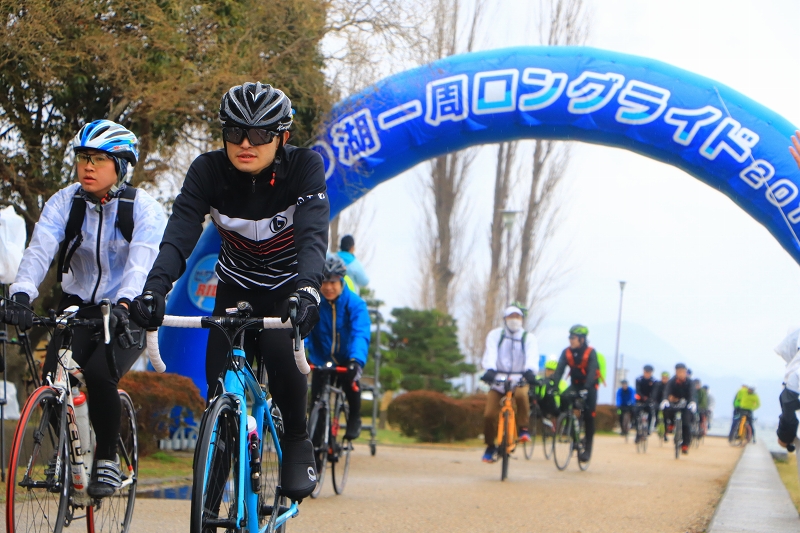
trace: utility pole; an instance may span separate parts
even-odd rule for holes
[[[612,383],[611,398],[611,404],[614,405],[616,400],[616,393],[618,386],[618,375],[619,355],[620,339],[621,323],[622,311],[623,295],[626,282],[624,281],[620,281],[620,295],[617,330],[614,366],[614,371]]]

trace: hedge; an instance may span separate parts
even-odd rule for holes
[[[136,410],[139,451],[140,457],[158,451],[158,443],[160,439],[169,437],[169,431],[172,410],[176,407],[181,407],[192,413],[197,421],[199,420],[205,408],[205,402],[192,380],[184,376],[168,373],[160,374],[153,372],[127,372],[120,381],[119,388],[125,390],[131,397]]]
[[[485,406],[485,396],[480,395],[457,399],[439,392],[419,390],[407,393],[395,398],[388,408],[388,422],[399,428],[404,435],[415,438],[423,442],[449,442],[478,437],[483,431],[483,414]]]

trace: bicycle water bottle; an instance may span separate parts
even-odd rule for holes
[[[259,493],[261,488],[260,440],[257,431],[257,420],[252,416],[248,415],[247,429],[248,433],[247,437],[248,447],[250,458],[251,484],[253,492]]]
[[[67,411],[69,438],[71,451],[70,455],[71,471],[73,478],[73,485],[78,490],[83,490],[86,477],[84,471],[84,464],[83,453],[80,440],[80,431],[77,420],[76,410],[69,405]]]
[[[80,438],[82,451],[87,460],[83,462],[87,465],[92,465],[93,449],[91,438],[91,431],[88,408],[87,399],[86,394],[73,387],[73,402],[75,409],[76,420]],[[91,466],[87,466],[87,474],[90,467]]]

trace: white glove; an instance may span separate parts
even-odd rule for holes
[[[687,408],[694,414],[695,414],[697,410],[697,406],[695,402],[689,402]]]
[[[668,408],[670,404],[668,400],[661,401],[660,408],[662,411]]]

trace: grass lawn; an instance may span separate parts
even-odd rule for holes
[[[791,497],[799,513],[800,511],[800,479],[798,478],[797,457],[795,453],[788,453],[788,461],[775,461],[779,474]]]
[[[483,447],[483,439],[471,439],[449,443],[426,443],[418,441],[416,438],[404,436],[400,431],[392,428],[387,424],[387,429],[379,429],[376,438],[378,445],[386,445],[403,446],[414,445],[435,447],[440,446],[471,447]],[[370,440],[370,435],[368,431],[364,430],[359,438],[354,442],[358,444],[368,444]],[[362,417],[362,424],[365,425],[371,424],[371,417]]]

